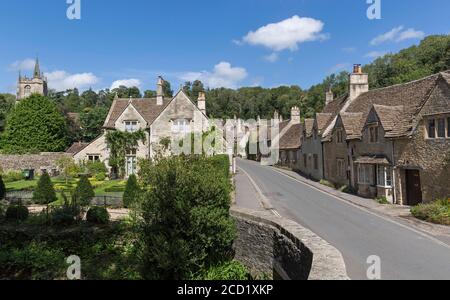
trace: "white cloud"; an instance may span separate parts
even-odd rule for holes
[[[229,62],[221,62],[215,66],[212,72],[207,71],[197,72],[188,72],[180,75],[179,78],[184,81],[189,81],[200,80],[207,86],[211,88],[225,87],[228,88],[236,88],[240,82],[246,78],[248,74],[245,68],[237,67],[232,67]]]
[[[132,87],[140,87],[141,83],[142,82],[138,79],[133,79],[133,78],[131,79],[127,79],[117,80],[113,82],[110,89],[112,90],[121,86]]]
[[[242,41],[252,45],[262,45],[274,51],[280,51],[288,49],[294,51],[298,49],[299,44],[310,41],[322,40],[327,38],[327,35],[321,33],[325,24],[322,21],[311,18],[302,18],[296,15],[278,23],[269,24],[247,34]]]
[[[263,57],[263,59],[269,62],[274,63],[279,60],[279,56],[278,53],[274,52],[271,54]]]
[[[412,28],[411,28],[404,30],[404,26],[399,26],[385,33],[378,36],[371,41],[370,44],[374,46],[379,45],[386,42],[399,42],[410,39],[420,39],[424,37],[425,33],[422,31],[418,31]]]
[[[368,53],[364,56],[366,57],[371,58],[376,58],[384,56],[386,53],[387,52],[377,51],[373,51]]]
[[[12,71],[29,71],[34,69],[35,64],[35,60],[30,58],[28,58],[21,61],[16,61],[9,66],[9,70]]]
[[[78,88],[79,89],[90,87],[98,83],[99,79],[92,73],[85,73],[71,74],[65,71],[58,70],[44,74],[48,80],[49,87],[58,91],[64,91],[68,89]]]

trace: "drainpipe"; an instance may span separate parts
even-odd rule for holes
[[[396,183],[396,168],[397,170],[395,159],[395,140],[392,140],[392,153],[393,171],[392,177],[393,193],[393,201],[395,204],[399,204],[397,203],[397,199],[396,190],[397,190]]]
[[[325,179],[325,165],[324,150],[324,144],[325,143],[321,142],[322,154],[321,152],[322,168],[322,174],[321,179]]]

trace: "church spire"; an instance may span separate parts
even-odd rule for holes
[[[40,78],[41,76],[39,63],[39,59],[37,57],[36,59],[34,71],[34,78]]]

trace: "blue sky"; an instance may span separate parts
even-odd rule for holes
[[[353,63],[367,63],[380,53],[393,52],[417,43],[424,35],[450,33],[450,0],[381,0],[382,20],[369,20],[366,13],[368,5],[365,0],[174,0],[155,1],[151,0],[81,0],[81,20],[69,20],[66,16],[67,0],[22,1],[0,1],[0,92],[14,92],[19,68],[26,74],[30,74],[31,61],[37,54],[53,88],[62,89],[76,86],[83,90],[91,87],[95,89],[108,88],[121,83],[138,85],[142,90],[154,88],[157,75],[163,75],[176,88],[185,80],[199,78],[212,87],[222,86],[233,87],[260,85],[266,87],[295,84],[305,88],[319,82],[332,71],[350,70]]]

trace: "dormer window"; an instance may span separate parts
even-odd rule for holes
[[[371,126],[368,128],[369,132],[369,142],[372,143],[378,143],[379,141],[379,130],[378,126],[374,125],[375,126]]]
[[[125,131],[131,133],[138,131],[139,127],[139,122],[137,121],[125,121]]]

